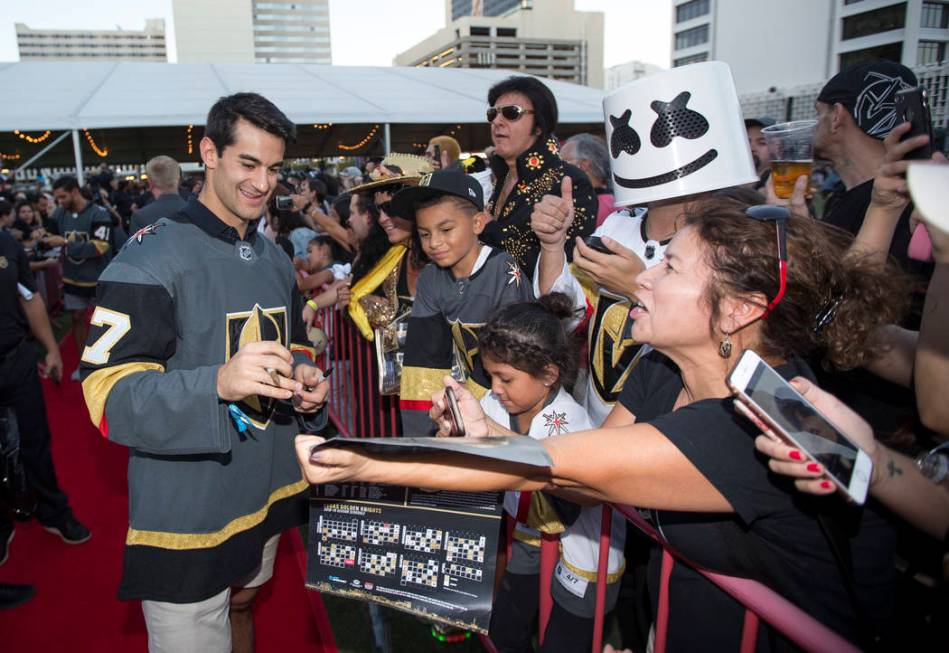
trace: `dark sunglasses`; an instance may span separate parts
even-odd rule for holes
[[[519,119],[525,114],[531,114],[536,113],[531,109],[526,109],[518,105],[506,105],[504,106],[487,108],[486,115],[488,122],[493,122],[499,113],[506,121],[515,121]]]
[[[785,295],[787,280],[787,239],[786,224],[791,215],[790,211],[783,206],[769,205],[756,205],[745,210],[745,214],[750,218],[761,221],[774,221],[776,226],[779,267],[779,289],[775,296],[769,303],[762,317],[764,320],[774,309]]]
[[[387,215],[392,216],[392,214],[390,210],[391,206],[391,200],[376,204],[379,211]]]

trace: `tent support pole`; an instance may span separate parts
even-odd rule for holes
[[[81,150],[81,146],[78,129],[72,129],[72,135],[73,147],[75,159],[76,171],[76,177],[77,181],[80,186],[84,185],[84,179],[83,164]]]
[[[65,131],[29,159],[14,170],[14,175],[30,166],[36,161],[46,154],[47,152],[67,137],[70,133],[69,131]]]
[[[384,123],[384,140],[385,154],[389,154],[391,150],[391,136],[390,123]]]

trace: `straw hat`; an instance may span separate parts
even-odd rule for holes
[[[431,163],[423,157],[409,154],[391,153],[369,174],[370,181],[352,189],[348,192],[357,193],[379,189],[386,186],[397,184],[416,185],[423,176],[434,171]]]

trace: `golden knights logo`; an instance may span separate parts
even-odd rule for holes
[[[90,239],[87,231],[66,231],[64,237],[67,242],[76,242],[78,241],[88,243]],[[83,263],[85,259],[77,259],[67,256],[67,259],[74,264],[79,265]]]
[[[466,376],[485,389],[490,387],[490,381],[484,371],[480,359],[480,352],[477,331],[483,324],[466,324],[454,321],[451,325],[452,338],[464,364]]]
[[[230,360],[246,344],[268,340],[277,341],[285,347],[289,346],[287,307],[263,308],[255,304],[252,310],[244,312],[228,313],[226,317],[226,341],[227,345],[226,360]],[[269,424],[276,405],[276,400],[264,397],[252,396],[246,398],[238,404],[257,429],[266,429]]]
[[[589,328],[590,373],[596,393],[605,402],[615,402],[626,380],[635,367],[636,354],[640,348],[631,335],[633,322],[629,317],[631,306],[630,301],[600,294],[597,303],[596,312]]]

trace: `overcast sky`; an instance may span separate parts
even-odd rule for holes
[[[339,65],[365,65],[388,66],[396,54],[407,49],[445,25],[444,0],[330,0],[331,38],[333,63]],[[146,0],[139,2],[124,0],[2,0],[0,19],[0,61],[18,60],[14,23],[21,22],[35,28],[113,29],[117,26],[127,29],[143,29],[145,18],[165,18],[170,60],[175,61],[174,34],[171,0]],[[574,0],[577,10],[605,12],[604,60],[607,67],[637,59],[668,68],[670,58],[671,0]],[[545,0],[533,0],[538,4]]]

